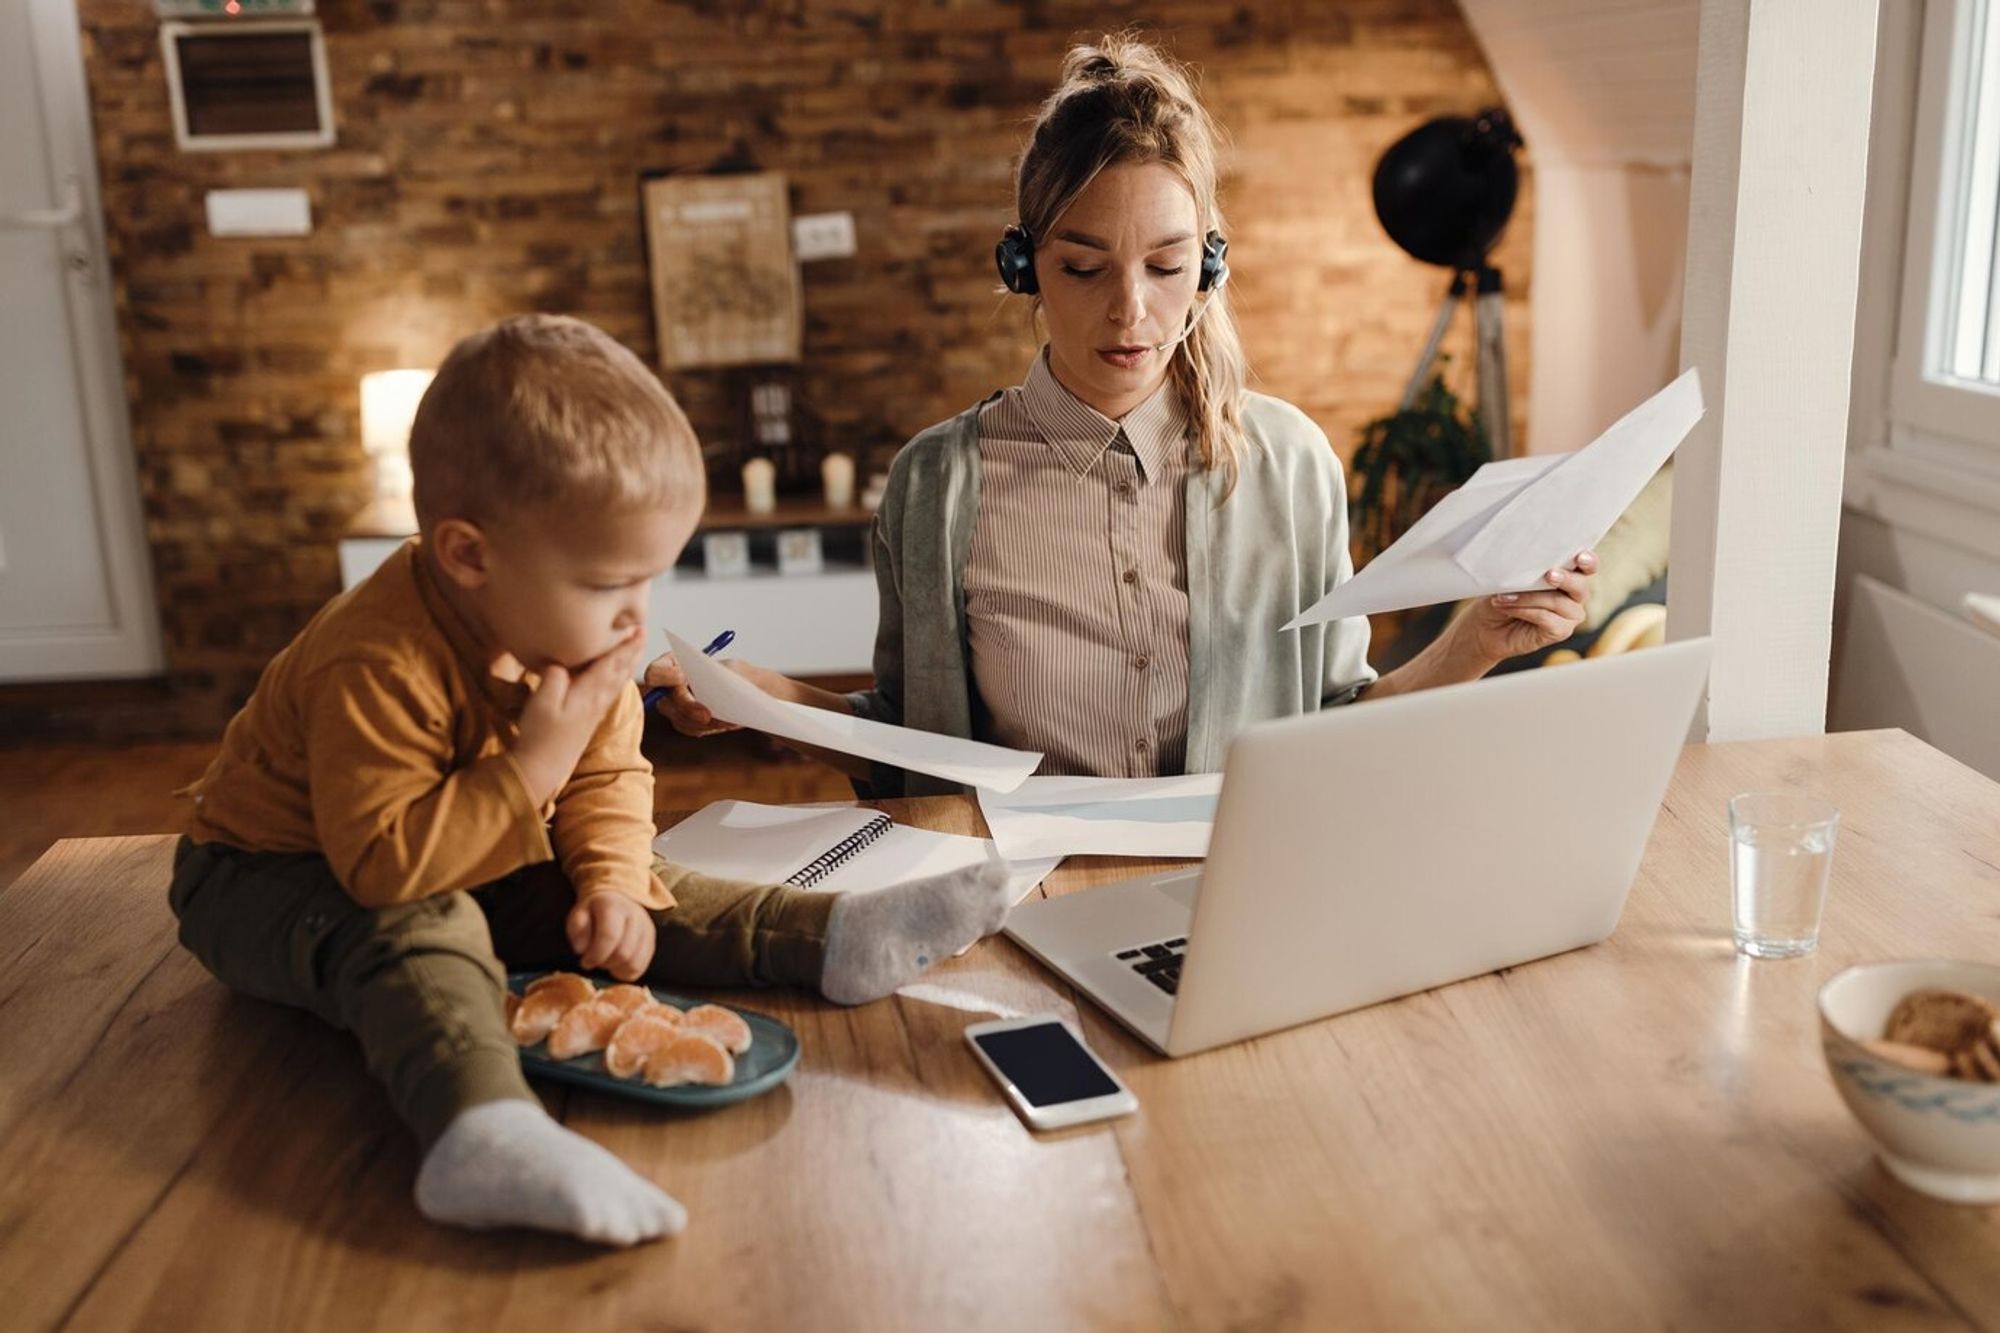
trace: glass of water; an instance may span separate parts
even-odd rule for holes
[[[1816,947],[1839,815],[1835,806],[1816,798],[1788,793],[1754,792],[1737,795],[1729,801],[1734,942],[1739,953],[1758,958],[1790,958],[1810,954]]]

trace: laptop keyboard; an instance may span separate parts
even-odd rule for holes
[[[1117,951],[1115,957],[1159,989],[1170,995],[1176,995],[1187,944],[1185,936]]]

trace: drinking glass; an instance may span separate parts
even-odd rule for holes
[[[1784,792],[1753,792],[1736,795],[1729,802],[1734,943],[1739,952],[1755,958],[1791,958],[1810,954],[1816,947],[1839,815],[1834,805],[1812,797]]]

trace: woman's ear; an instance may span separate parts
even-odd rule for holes
[[[460,588],[468,590],[480,587],[487,581],[490,550],[487,537],[478,526],[467,520],[453,518],[439,522],[427,539],[434,559],[444,575]]]

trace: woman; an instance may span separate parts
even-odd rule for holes
[[[1582,617],[1593,553],[1547,575],[1548,589],[1478,601],[1405,667],[1379,679],[1367,664],[1368,624],[1362,617],[1288,632],[1279,627],[1351,573],[1342,467],[1321,431],[1296,407],[1246,389],[1246,363],[1228,307],[1226,249],[1216,197],[1215,131],[1182,69],[1140,41],[1115,38],[1069,52],[1061,84],[1044,105],[1017,172],[1018,218],[998,249],[1003,280],[1031,298],[1048,338],[1024,382],[915,437],[896,457],[873,537],[881,606],[872,690],[841,696],[750,665],[731,664],[776,697],[932,731],[1044,752],[1043,773],[1130,777],[1219,770],[1234,734],[1256,721],[1478,677],[1506,658],[1567,638]],[[674,686],[660,710],[690,735],[719,730],[668,655],[648,668],[647,683]],[[836,758],[875,797],[957,790],[933,778]]]

